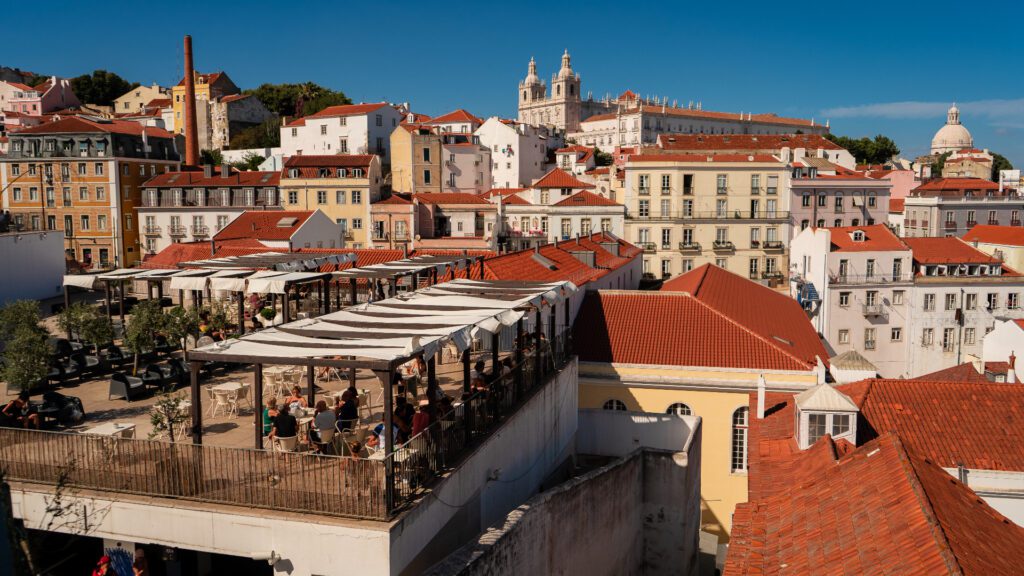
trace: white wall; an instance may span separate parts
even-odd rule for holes
[[[402,119],[402,115],[392,106],[386,105],[365,115],[358,115],[339,117],[306,118],[305,125],[293,127],[283,126],[281,130],[281,148],[284,156],[297,155],[300,150],[303,155],[331,155],[341,153],[340,142],[343,137],[347,142],[347,154],[367,154],[376,153],[377,138],[381,138],[381,145],[387,153],[382,159],[383,163],[390,164],[390,134]],[[381,126],[376,126],[376,118],[378,114],[382,117]],[[327,133],[321,134],[323,126]],[[343,117],[346,123],[340,123]]]
[[[527,187],[544,174],[547,148],[547,138],[540,133],[536,127],[521,124],[514,127],[503,123],[496,117],[491,117],[475,132],[482,145],[491,149],[491,172],[494,187],[501,188]]]
[[[0,304],[19,299],[41,300],[61,294],[62,279],[65,269],[64,245],[61,231],[46,232],[16,233],[0,235],[0,259],[5,271],[0,277]]]
[[[966,469],[966,484],[996,510],[1008,518],[1019,526],[1024,526],[1024,472],[971,469]],[[954,477],[958,477],[958,470],[954,468],[945,468],[947,472]]]
[[[1007,362],[1011,353],[1024,360],[1024,330],[1012,320],[1001,322],[996,322],[994,330],[984,337],[982,344],[983,351],[982,359],[987,362]],[[1018,363],[1016,369],[1020,369],[1024,364]],[[1017,373],[1023,377],[1024,373]]]
[[[316,210],[293,234],[290,241],[292,249],[305,248],[344,248],[344,240],[341,227],[327,216],[321,210]]]
[[[580,409],[579,422],[576,440],[577,453],[584,454],[622,457],[640,448],[652,448],[677,452],[688,452],[695,432],[700,426],[701,420],[700,416],[681,416],[666,414],[618,411],[598,409]]]

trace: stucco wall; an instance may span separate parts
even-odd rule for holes
[[[0,304],[19,299],[45,299],[59,294],[65,265],[63,239],[59,231],[0,235],[0,260],[7,272],[0,284]]]

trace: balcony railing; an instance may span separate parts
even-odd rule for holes
[[[974,227],[977,223],[977,221],[972,219],[967,221],[966,224],[967,227],[970,228]]]
[[[730,241],[724,240],[720,241],[716,240],[713,244],[713,249],[717,251],[722,251],[735,250],[735,245]]]
[[[666,187],[662,187],[660,191],[661,191],[661,195],[670,195],[671,193],[671,188]]]
[[[789,220],[790,212],[777,210],[773,211],[725,210],[727,211],[673,211],[637,216],[628,214],[627,218],[632,219],[657,220],[661,219],[682,220],[766,220],[783,222]]]
[[[692,195],[693,193],[694,188],[691,186],[684,186],[682,189],[682,194],[685,195]]]
[[[701,244],[694,242],[679,242],[679,250],[683,252],[701,252]]]
[[[999,220],[997,219],[989,219],[988,222],[989,225],[999,225]]]
[[[185,236],[187,233],[187,227],[180,225],[170,225],[169,228],[169,236]]]
[[[193,237],[194,236],[208,236],[208,227],[204,225],[196,226],[195,225],[191,227]]]
[[[650,188],[648,187],[639,187],[639,194],[642,195],[650,195]]]
[[[955,221],[951,222],[948,221],[944,223],[944,228],[947,230],[953,230],[957,229],[957,224]]]
[[[1010,226],[1021,226],[1021,220],[1019,219],[1011,219],[1010,222]]]
[[[775,251],[784,249],[784,242],[777,240],[768,240],[763,242],[762,246],[764,250],[773,250]]]
[[[650,253],[655,252],[657,248],[655,243],[651,242],[637,242],[637,246],[641,247],[644,251]]]
[[[864,304],[862,308],[863,314],[865,316],[885,316],[885,309],[883,305],[879,304]]]
[[[154,225],[149,225],[144,227],[144,234],[149,235],[154,235],[158,236],[161,235],[161,227]]]
[[[177,500],[180,507],[189,503],[228,505],[269,510],[300,510],[310,514],[386,521],[433,488],[436,480],[452,472],[539,391],[554,381],[573,355],[571,337],[567,330],[514,359],[513,370],[489,384],[488,390],[472,394],[417,435],[380,461],[322,454],[272,451],[120,437],[97,437],[74,433],[0,427],[0,468],[5,480]]]

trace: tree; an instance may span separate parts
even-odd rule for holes
[[[281,122],[280,118],[275,117],[266,120],[260,124],[255,126],[251,126],[241,131],[233,136],[229,144],[229,148],[235,150],[261,148],[271,148],[280,146],[280,134]]]
[[[180,342],[183,352],[186,352],[187,358],[186,339],[190,335],[195,336],[198,332],[199,321],[198,312],[193,308],[187,308],[180,306],[176,306],[165,313],[164,326],[164,330],[168,339]]]
[[[18,300],[7,304],[0,309],[0,342],[6,342],[5,337],[12,337],[17,328],[23,326],[33,326],[38,327],[40,320],[39,305],[36,301],[28,300]]]
[[[232,162],[231,166],[243,171],[253,171],[258,170],[260,166],[266,159],[258,153],[252,152],[247,152],[240,161]]]
[[[595,154],[594,154],[596,166],[611,166],[614,162],[614,158],[612,154],[603,151],[599,149],[595,149]]]
[[[142,353],[150,351],[156,347],[156,335],[163,330],[166,325],[163,312],[158,302],[154,300],[146,300],[133,307],[131,316],[127,324],[124,339],[126,344],[134,354],[133,375],[138,373],[138,359]]]
[[[190,419],[190,413],[183,408],[184,396],[168,392],[161,395],[154,405],[151,415],[152,430],[149,434],[149,439],[153,439],[166,433],[171,443],[175,441],[175,432],[179,427]]]
[[[827,138],[850,152],[859,164],[878,164],[887,162],[895,156],[899,155],[900,150],[893,140],[886,136],[880,134],[871,139],[864,137],[857,139],[845,136],[839,136],[832,134],[825,134]]]
[[[331,105],[351,104],[351,100],[342,92],[328,89],[311,82],[300,84],[263,84],[256,88],[245,90],[244,93],[256,96],[264,105],[267,109],[281,116],[306,116],[315,113]]]
[[[112,342],[114,335],[113,327],[108,318],[95,306],[80,302],[74,304],[62,312],[58,318],[58,323],[61,329],[75,335],[85,342],[95,345],[97,352],[100,346]]]
[[[931,166],[931,175],[936,178],[941,177],[942,172],[946,161],[953,152],[945,152],[936,157]]]
[[[222,152],[216,149],[203,149],[200,154],[200,164],[216,166],[220,166],[224,163]]]
[[[44,379],[48,372],[48,361],[51,351],[47,338],[46,331],[38,325],[32,326],[27,324],[18,326],[13,333],[5,333],[4,360],[2,375],[5,381],[23,391],[29,390]]]
[[[998,153],[990,152],[993,158],[992,177],[993,180],[998,182],[999,178],[999,172],[1002,170],[1011,170],[1014,168],[1011,162],[1004,156]]]
[[[114,73],[103,70],[96,70],[90,75],[82,75],[71,79],[71,87],[80,101],[84,103],[106,106],[111,106],[116,98],[139,86],[139,83],[130,83]]]

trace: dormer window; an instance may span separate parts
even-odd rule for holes
[[[865,238],[864,233],[864,232],[860,230],[855,230],[852,235],[853,241],[858,242],[863,242]]]
[[[849,397],[827,384],[820,384],[795,396],[797,434],[798,444],[801,449],[807,449],[828,433],[834,440],[843,439],[856,444],[856,421],[858,408]]]
[[[321,178],[328,178],[330,177],[329,173],[329,169],[325,168],[320,168],[318,171],[318,176]]]
[[[293,178],[297,178],[299,175],[299,170],[295,168],[293,168],[289,170],[289,177]]]
[[[340,178],[345,178],[347,175],[347,170],[343,168],[339,168],[337,171],[337,177]]]
[[[362,169],[356,168],[357,169],[353,169],[353,177],[358,178],[362,177],[363,173]]]

